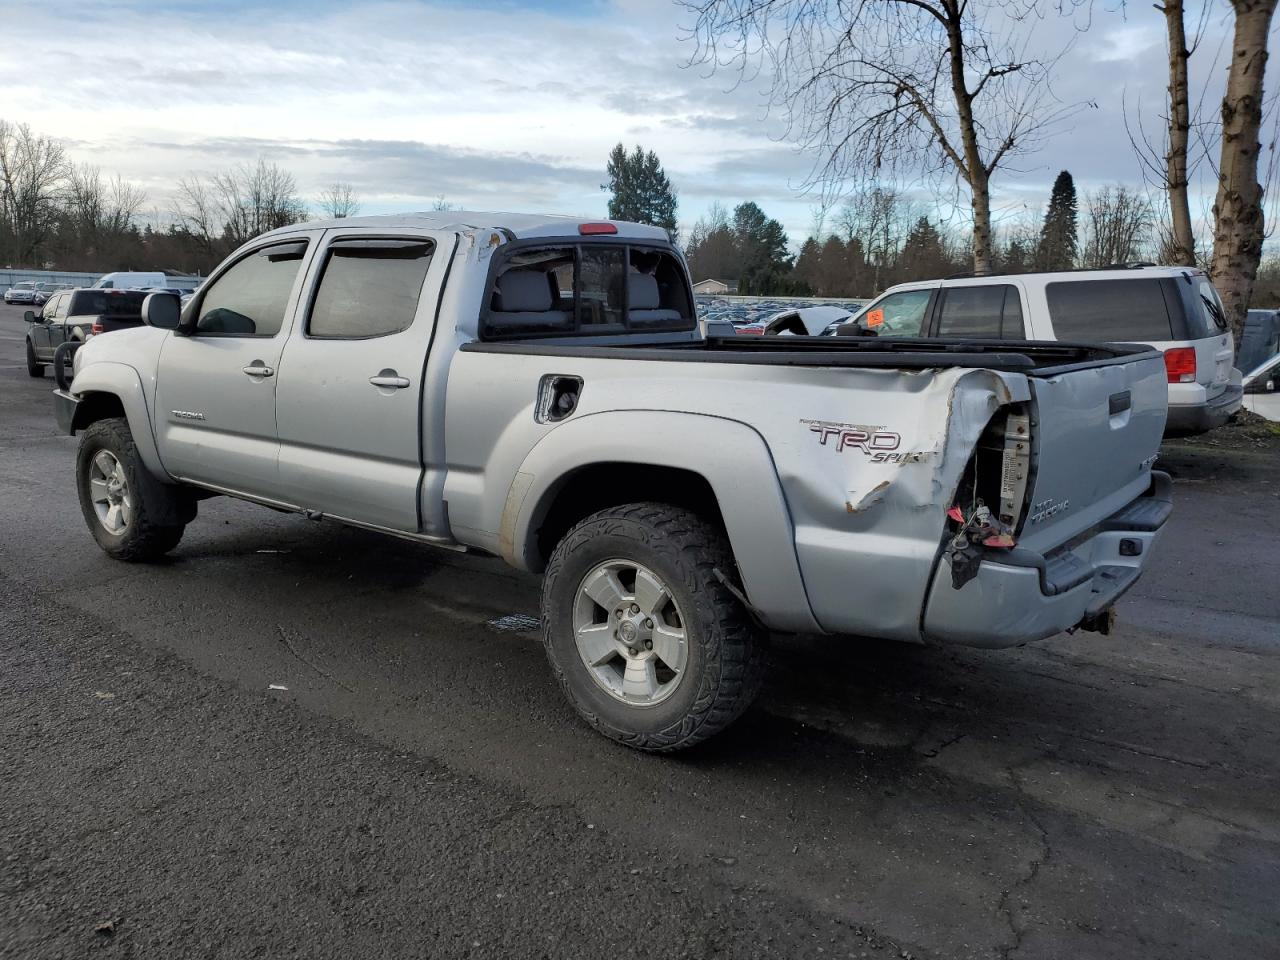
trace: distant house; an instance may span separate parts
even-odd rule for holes
[[[704,279],[693,284],[693,290],[695,294],[709,294],[713,295],[720,294],[726,294],[730,292],[729,286],[722,281],[714,279]]]

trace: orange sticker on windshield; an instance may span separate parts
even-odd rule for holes
[[[866,323],[868,327],[875,327],[883,324],[884,320],[884,314],[882,309],[876,309],[868,312],[866,319]]]

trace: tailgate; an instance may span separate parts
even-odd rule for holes
[[[1029,377],[1033,396],[1032,434],[1035,463],[1029,502],[1019,544],[1044,553],[1079,535],[1143,493],[1150,483],[1150,469],[1159,451],[1168,405],[1167,376],[1162,356],[1158,352],[1088,365],[1042,371]]]

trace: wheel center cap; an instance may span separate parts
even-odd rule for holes
[[[620,639],[625,643],[630,644],[634,643],[638,635],[638,631],[636,625],[632,622],[628,620],[624,620],[619,626],[618,631]]]

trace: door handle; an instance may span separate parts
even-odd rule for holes
[[[274,375],[274,369],[265,365],[259,360],[254,363],[243,367],[242,371],[249,376],[257,378],[267,378]]]
[[[376,387],[402,389],[410,386],[410,382],[408,378],[402,377],[396,374],[395,370],[383,370],[379,374],[369,378],[369,382]]]

